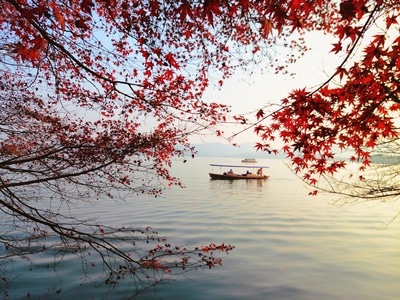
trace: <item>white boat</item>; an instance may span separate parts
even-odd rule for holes
[[[257,163],[256,159],[252,158],[245,158],[247,159],[243,159],[242,162],[243,163]]]

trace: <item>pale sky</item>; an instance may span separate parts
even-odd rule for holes
[[[333,39],[316,32],[307,34],[306,39],[307,45],[313,49],[310,51],[291,67],[290,71],[297,74],[293,77],[273,73],[275,71],[267,72],[256,77],[244,78],[238,75],[226,81],[221,89],[210,87],[206,92],[203,99],[207,101],[211,101],[223,103],[231,106],[234,114],[244,114],[248,112],[257,110],[269,103],[273,102],[277,103],[289,93],[293,89],[306,87],[311,88],[323,82],[327,77],[331,75],[340,62],[340,58],[330,52],[332,48]],[[234,139],[235,143],[250,142],[255,142],[257,138],[251,131],[242,134]],[[223,140],[210,136],[206,137],[192,139],[194,143],[213,142],[223,142]],[[241,127],[233,126],[228,126],[223,129],[227,135],[235,132]]]

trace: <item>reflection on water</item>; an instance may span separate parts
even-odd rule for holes
[[[219,194],[221,193],[221,189],[224,190],[229,190],[237,194],[237,190],[241,190],[242,192],[251,193],[257,192],[262,194],[262,187],[268,185],[268,180],[209,180],[210,192],[215,192]]]
[[[378,205],[364,204],[340,207],[334,206],[332,196],[310,197],[302,183],[279,161],[264,161],[272,167],[266,173],[271,176],[268,181],[248,180],[209,180],[209,164],[217,161],[201,158],[175,166],[175,175],[180,176],[186,185],[186,189],[173,188],[160,198],[134,197],[125,203],[108,203],[90,208],[90,212],[111,223],[150,226],[157,230],[173,244],[206,244],[217,242],[236,245],[236,249],[223,259],[223,267],[212,270],[199,270],[141,295],[139,299],[370,299],[400,299],[400,219],[384,229],[385,222],[400,208],[397,204]],[[62,292],[55,298],[65,299],[85,297],[99,300],[105,291],[89,283],[81,284],[80,263],[70,257],[55,273],[51,270],[42,269],[31,272],[20,264],[14,264],[15,279],[10,286],[11,299],[25,299],[28,291],[34,296],[52,289],[62,288]],[[105,299],[123,299],[127,294],[127,289],[123,286],[108,295]],[[232,163],[226,159],[219,159],[217,163]]]

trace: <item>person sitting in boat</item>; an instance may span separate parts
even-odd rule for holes
[[[263,173],[262,168],[259,168],[257,171],[257,175],[262,176],[263,176]]]
[[[232,169],[231,169],[226,173],[230,175],[234,174]]]

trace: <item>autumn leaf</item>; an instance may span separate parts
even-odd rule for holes
[[[263,126],[261,125],[256,126],[254,127],[254,131],[257,135],[258,134],[263,131]]]
[[[344,75],[348,74],[347,73],[347,70],[345,68],[339,67],[336,69],[336,75],[339,75],[339,78],[342,79]]]
[[[214,22],[214,15],[220,15],[221,12],[220,11],[219,4],[220,6],[219,0],[204,0],[204,14],[207,19],[212,26]]]
[[[177,13],[179,16],[181,23],[184,23],[188,18],[189,20],[193,18],[192,11],[192,9],[188,1],[182,1],[181,5],[177,8]]]
[[[55,3],[53,3],[49,6],[52,8],[53,12],[54,15],[61,27],[64,32],[65,30],[65,23],[66,21],[63,15],[58,9]]]
[[[257,119],[258,120],[263,118],[265,114],[264,115],[264,110],[262,109],[260,109],[257,113],[256,115]]]
[[[178,63],[176,61],[173,54],[170,51],[169,53],[165,55],[165,59],[168,61],[169,65],[175,68],[176,69],[180,69],[180,67]]]
[[[342,45],[339,41],[339,43],[334,43],[333,46],[334,46],[330,52],[334,52],[336,54],[342,50]]]
[[[260,29],[261,35],[265,38],[267,38],[272,31],[273,26],[271,21],[269,19],[263,18],[261,22],[261,26]]]
[[[388,28],[392,26],[390,25],[397,24],[398,24],[397,17],[398,19],[398,16],[392,15],[391,16],[387,16],[386,19],[386,27]]]

